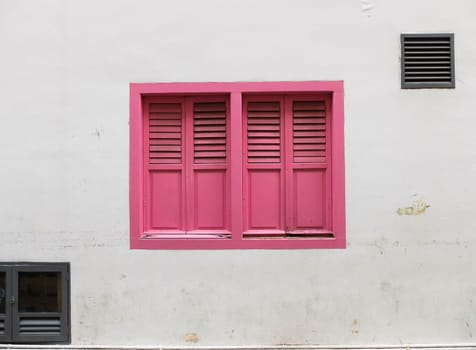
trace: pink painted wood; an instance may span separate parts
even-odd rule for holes
[[[287,175],[286,179],[287,189],[287,226],[289,234],[298,235],[323,235],[334,234],[331,222],[331,212],[327,210],[327,203],[332,203],[332,197],[330,192],[325,189],[330,182],[332,169],[327,161],[331,153],[332,142],[329,131],[330,119],[329,94],[306,94],[304,95],[291,95],[286,98],[286,136],[287,152],[286,163]],[[321,148],[317,155],[312,148],[317,146]],[[316,128],[321,128],[317,133]]]
[[[229,222],[229,199],[230,186],[228,166],[226,127],[229,112],[227,108],[228,103],[226,97],[156,97],[144,98],[144,112],[143,135],[148,135],[144,139],[144,202],[144,236],[165,237],[174,236],[178,238],[199,235],[216,236],[230,235]]]
[[[326,224],[331,222],[326,206],[332,199],[326,187],[331,170],[327,162],[327,151],[331,149],[326,142],[331,138],[328,134],[329,116],[328,94],[298,95],[263,95],[246,96],[244,100],[245,111],[243,115],[245,134],[242,145],[247,145],[247,162],[244,167],[246,173],[243,196],[245,205],[245,235],[252,237],[280,236],[285,237],[301,235],[327,236],[332,235],[332,227]]]
[[[246,153],[245,161],[243,165],[244,187],[243,197],[245,230],[243,234],[250,237],[284,235],[285,231],[284,168],[283,170],[284,158],[282,146],[284,142],[283,121],[284,121],[283,112],[284,98],[276,95],[267,96],[259,95],[252,96],[246,95],[243,100],[243,136],[242,143]],[[262,129],[257,132],[257,127]],[[270,150],[270,145],[275,148]]]
[[[130,201],[131,249],[284,249],[345,248],[344,140],[343,83],[339,81],[325,82],[225,83],[170,83],[130,84]],[[291,145],[278,150],[265,143],[249,148],[247,141],[246,112],[245,101],[269,97],[279,100],[282,107],[280,136],[282,145]],[[167,144],[149,144],[149,133],[177,132],[175,122],[158,122],[150,119],[148,105],[151,101],[180,102],[183,107],[182,123],[182,144],[182,163],[149,162],[150,159],[177,159],[177,149]],[[198,122],[194,131],[194,123],[186,120],[194,115],[193,103],[217,102],[217,97],[226,103],[227,111],[225,156],[221,148],[212,143],[203,149],[194,134],[207,133],[214,137],[223,132],[220,120],[208,123],[208,129]],[[325,128],[319,116],[307,116],[311,122],[302,127],[299,120],[302,116],[293,116],[293,101],[318,101],[325,102]],[[250,151],[266,152],[272,161],[279,154],[279,162],[248,162]],[[255,119],[251,132],[276,132],[275,124]],[[150,157],[152,152],[164,152],[164,157]],[[262,125],[275,125],[270,130]],[[283,236],[284,230],[291,234]],[[204,164],[197,159],[206,159]]]
[[[230,236],[230,206],[229,201],[230,186],[229,157],[227,153],[230,147],[227,126],[229,122],[229,98],[224,96],[215,96],[197,97],[187,97],[187,114],[189,118],[186,124],[187,134],[186,139],[187,161],[186,165],[187,179],[187,235],[202,234],[222,236]]]
[[[143,100],[143,108],[144,112],[143,119],[143,169],[144,183],[142,196],[144,200],[144,223],[143,230],[144,234],[172,234],[179,235],[186,232],[186,215],[185,210],[187,187],[184,174],[185,170],[183,146],[185,142],[184,130],[185,120],[185,99],[178,97],[150,97]],[[174,152],[158,150],[154,147],[166,145],[180,145],[180,150]],[[175,131],[171,132],[166,124],[174,123]],[[155,133],[152,128],[158,128]]]

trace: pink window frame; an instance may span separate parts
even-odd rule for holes
[[[343,81],[308,81],[304,82],[256,82],[234,83],[130,83],[130,249],[175,249],[179,250],[194,249],[295,249],[346,248],[345,203],[344,115]],[[288,94],[326,94],[330,96],[331,106],[331,154],[329,162],[331,169],[331,218],[333,238],[291,238],[283,237],[270,239],[264,238],[243,238],[244,223],[243,218],[243,163],[244,151],[242,147],[243,129],[243,113],[242,109],[244,96],[254,94],[265,95]],[[144,238],[144,136],[144,121],[143,100],[149,97],[178,97],[199,95],[203,96],[216,94],[229,96],[230,106],[229,128],[230,132],[229,168],[231,185],[230,194],[230,218],[231,238]]]

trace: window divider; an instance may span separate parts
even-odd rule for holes
[[[182,199],[184,202],[184,210],[182,210],[182,220],[185,224],[184,226],[187,233],[191,231],[196,226],[195,219],[196,221],[194,206],[194,199],[195,195],[194,190],[194,177],[195,169],[194,171],[193,142],[193,130],[194,126],[193,122],[194,118],[193,111],[193,99],[189,97],[185,97],[182,112],[182,144],[186,146],[182,152],[182,172],[185,174],[182,177]]]
[[[293,176],[294,172],[293,165],[293,129],[292,106],[292,98],[285,96],[282,102],[283,106],[282,120],[282,125],[284,125],[284,130],[282,130],[283,138],[284,136],[283,148],[284,178],[284,189],[285,215],[285,221],[284,226],[286,235],[290,231],[294,230],[294,193]]]
[[[243,127],[242,122],[243,118],[242,101],[242,93],[238,91],[233,91],[230,97],[230,120],[228,133],[230,136],[230,155],[229,160],[230,164],[229,168],[230,174],[231,189],[230,193],[231,211],[231,225],[232,239],[236,244],[242,241],[243,237],[243,173],[244,165],[243,154],[244,150],[243,141]]]

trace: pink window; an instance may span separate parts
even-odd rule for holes
[[[131,248],[136,249],[277,249],[345,248],[345,236],[343,82],[222,83],[177,83],[131,84],[130,125],[130,202]]]

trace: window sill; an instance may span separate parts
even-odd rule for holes
[[[203,237],[197,238],[193,237],[173,238],[156,238],[152,237],[135,239],[131,239],[131,249],[143,249],[190,250],[243,249],[337,249],[346,249],[346,242],[344,238],[326,237],[319,238],[313,237],[306,238],[289,236],[291,237],[273,237],[265,238],[261,237],[255,238],[209,238]]]

